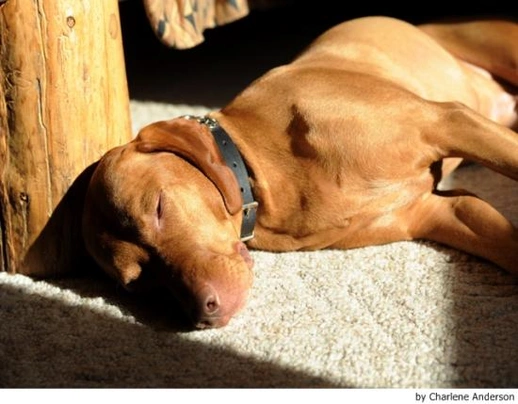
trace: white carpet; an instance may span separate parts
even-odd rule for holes
[[[224,329],[194,332],[177,331],[171,323],[167,302],[158,298],[148,302],[125,295],[103,279],[69,279],[57,281],[35,281],[23,276],[0,273],[0,387],[378,387],[419,388],[460,387],[518,387],[518,281],[492,265],[460,252],[426,242],[404,242],[385,246],[353,250],[278,254],[254,252],[256,279],[247,307]],[[518,221],[518,184],[478,166],[468,166],[456,172],[448,182],[452,185],[469,189],[492,202],[517,225]],[[206,107],[171,106],[132,101],[135,131],[148,122],[188,113],[205,113]]]

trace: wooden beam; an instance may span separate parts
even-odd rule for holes
[[[75,179],[91,164],[110,148],[130,140],[131,132],[128,94],[117,0],[8,0],[0,5],[0,270],[40,275],[67,271],[74,252],[71,240],[79,241],[77,223],[67,219],[80,217],[81,200],[63,198]],[[67,213],[49,228],[49,221],[59,203]]]

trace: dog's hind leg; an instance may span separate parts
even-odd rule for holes
[[[480,20],[451,23],[441,23],[421,25],[420,29],[431,36],[444,48],[459,59],[466,69],[466,73],[472,76],[472,84],[486,101],[491,100],[485,107],[479,106],[479,111],[488,117],[506,126],[518,129],[518,23],[510,20],[504,20],[485,19]],[[480,85],[474,84],[480,80]]]
[[[518,87],[518,23],[510,20],[483,19],[479,20],[453,23],[446,22],[420,25],[419,28],[431,36],[447,50],[460,59],[485,70],[496,76],[501,78]]]

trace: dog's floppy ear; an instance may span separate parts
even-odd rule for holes
[[[177,154],[184,158],[194,165],[210,179],[222,195],[227,210],[232,216],[242,209],[242,198],[239,185],[234,174],[224,161],[213,137],[208,128],[194,120],[178,118],[172,120],[156,122],[143,128],[135,139],[137,150],[144,153],[169,152]]]

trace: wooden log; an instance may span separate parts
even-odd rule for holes
[[[36,275],[47,275],[69,270],[76,250],[75,243],[80,241],[81,190],[67,193],[71,185],[80,174],[110,148],[130,140],[131,132],[128,94],[117,0],[8,0],[0,5],[0,270]],[[79,188],[84,188],[87,181],[83,176]]]

